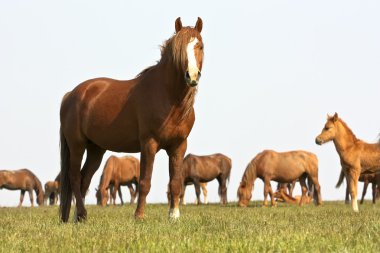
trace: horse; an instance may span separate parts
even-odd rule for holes
[[[200,195],[200,183],[206,183],[211,181],[217,179],[219,185],[218,192],[220,199],[221,204],[227,204],[227,184],[229,180],[232,164],[231,159],[223,154],[218,153],[211,155],[200,156],[189,154],[184,158],[182,174],[184,188],[190,184],[194,184],[197,200],[197,204],[201,204]],[[183,191],[180,197],[183,197],[184,193]]]
[[[25,192],[28,191],[30,199],[31,205],[34,208],[34,203],[33,190],[35,191],[37,198],[37,204],[41,206],[44,204],[44,192],[40,181],[30,170],[26,169],[21,169],[17,170],[0,170],[0,189],[4,188],[10,190],[21,190],[20,201],[18,207],[21,207],[24,199]]]
[[[337,152],[340,158],[340,162],[346,176],[348,185],[349,186],[352,202],[352,208],[354,212],[358,212],[359,210],[357,202],[357,195],[358,183],[360,175],[374,173],[380,171],[380,142],[371,144],[365,142],[357,138],[355,135],[345,122],[335,112],[334,116],[327,116],[327,120],[320,134],[315,139],[316,144],[321,145],[330,141],[333,141]]]
[[[195,115],[193,106],[201,73],[203,61],[203,43],[201,34],[203,23],[199,17],[194,27],[183,27],[181,19],[177,18],[175,22],[175,33],[161,46],[161,59],[154,65],[145,69],[133,79],[127,81],[123,81],[106,78],[99,78],[88,80],[80,84],[63,97],[60,110],[61,176],[61,194],[60,217],[63,222],[67,222],[69,217],[71,205],[70,201],[73,193],[76,199],[76,211],[74,217],[75,222],[85,220],[88,215],[84,205],[84,198],[94,174],[99,167],[106,150],[117,152],[134,153],[141,152],[140,158],[141,164],[138,204],[135,213],[135,219],[143,219],[146,201],[146,197],[150,190],[152,173],[155,155],[159,150],[164,149],[169,157],[170,190],[172,195],[169,211],[169,218],[177,219],[180,215],[179,208],[179,196],[182,190],[182,175],[181,171],[183,158],[187,148],[187,140],[195,120]],[[81,171],[81,162],[85,151],[87,151],[86,161]]]
[[[293,204],[300,204],[302,197],[302,195],[297,195],[294,197],[288,194],[282,189],[278,190],[273,194],[277,201]],[[311,196],[306,195],[304,200],[304,204],[308,204],[312,203],[313,199]]]
[[[133,188],[132,184],[134,184],[137,191],[140,174],[140,164],[139,160],[132,156],[126,156],[122,157],[110,156],[107,161],[104,167],[103,172],[100,179],[99,185],[96,191],[97,204],[102,206],[106,205],[108,198],[108,194],[107,190],[109,189],[111,193],[111,204],[113,199],[113,204],[116,205],[116,195],[119,191],[119,196],[121,200],[122,205],[124,204],[121,193],[120,186],[127,185],[130,190],[131,195],[131,199],[130,203],[133,204],[136,197],[136,193]]]
[[[359,181],[364,183],[363,188],[362,197],[360,203],[361,204],[365,203],[364,202],[364,198],[366,194],[369,183],[373,184],[372,185],[372,201],[374,205],[376,202],[376,200],[379,196],[380,177],[380,173],[374,174],[376,173],[372,173],[370,174],[361,174],[359,178]],[[344,172],[342,169],[338,181],[336,185],[336,189],[340,187],[345,177]],[[350,201],[349,196],[349,192],[348,183],[346,187],[345,204],[349,204]]]
[[[270,183],[271,179],[272,180],[282,183],[290,183],[297,179],[299,179],[302,189],[302,197],[299,204],[303,205],[306,198],[307,187],[305,181],[308,176],[315,187],[314,194],[317,199],[317,205],[322,204],[322,201],[320,191],[320,185],[318,179],[318,160],[315,154],[309,152],[300,150],[301,151],[278,152],[271,150],[264,150],[253,158],[247,166],[239,186],[237,193],[239,200],[238,204],[242,207],[246,207],[251,199],[254,182],[258,176],[264,183],[264,206],[268,205],[267,199],[268,193],[270,194],[272,207],[276,205]]]
[[[207,183],[199,183],[199,185],[202,190],[204,197],[204,204],[208,204],[208,192],[206,187],[207,185]],[[186,205],[185,195],[186,187],[193,184],[194,183],[190,182],[184,186],[183,191],[180,197],[180,204],[185,205]],[[170,203],[170,191],[169,186],[168,184],[168,189],[167,193],[168,203]],[[198,198],[196,198],[196,200],[195,204],[201,204],[198,202]]]
[[[297,179],[290,183],[277,183],[277,187],[276,191],[283,190],[283,191],[287,191],[287,194],[291,197],[293,197],[293,193],[296,183],[300,181]],[[314,190],[313,184],[309,178],[307,178],[306,181],[308,190],[307,192],[307,196],[313,196]]]
[[[44,200],[44,204],[47,205],[47,201],[49,198],[49,203],[50,205],[54,205],[57,204],[58,199],[59,187],[59,182],[55,181],[47,181],[44,186],[45,190]]]

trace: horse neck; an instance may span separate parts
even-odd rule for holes
[[[338,122],[336,135],[333,141],[337,151],[340,155],[343,155],[347,149],[348,148],[354,145],[357,140],[356,136],[353,133],[344,123],[339,120]]]
[[[242,180],[242,182],[244,182],[247,187],[251,190],[253,186],[253,184],[257,177],[256,168],[257,166],[255,160],[249,163],[244,173]]]
[[[34,190],[36,194],[38,199],[39,199],[40,202],[43,197],[44,193],[41,182],[35,177],[34,176],[35,183]]]

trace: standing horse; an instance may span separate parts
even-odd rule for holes
[[[31,205],[34,206],[33,189],[37,196],[37,205],[44,205],[44,192],[40,181],[30,170],[26,169],[21,169],[19,170],[13,170],[15,171],[7,170],[0,170],[0,189],[4,188],[10,190],[21,190],[19,208],[22,205],[24,197],[25,192],[28,191],[30,198]]]
[[[220,197],[220,201],[223,205],[227,203],[227,183],[229,179],[232,165],[231,159],[223,154],[218,153],[212,155],[200,156],[189,154],[184,158],[183,165],[183,182],[184,186],[191,184],[194,184],[197,200],[197,204],[201,204],[200,195],[200,183],[206,183],[211,181],[217,179],[219,186],[218,192]],[[185,193],[183,191],[182,195]]]
[[[306,198],[307,187],[305,181],[308,176],[314,185],[318,205],[322,204],[322,201],[320,191],[320,186],[318,180],[318,158],[312,153],[304,151],[277,152],[270,150],[266,150],[256,155],[247,166],[239,186],[237,194],[239,199],[239,206],[246,207],[251,199],[254,182],[258,176],[264,183],[264,206],[268,206],[267,199],[268,193],[270,194],[272,207],[275,203],[274,198],[270,183],[271,179],[280,183],[290,183],[297,179],[299,179],[302,189],[302,195],[300,205],[303,205]]]
[[[361,204],[363,204],[365,195],[366,195],[367,189],[370,182],[372,185],[372,201],[374,205],[376,202],[376,198],[380,197],[379,196],[380,178],[380,173],[374,174],[376,173],[372,173],[370,174],[361,174],[359,178],[359,181],[364,183],[363,188],[362,197],[360,203]],[[336,185],[336,189],[340,187],[345,177],[344,172],[345,171],[341,170],[340,176],[338,181]],[[347,183],[346,189],[345,204],[349,204],[350,201],[349,196],[349,188]]]
[[[84,204],[85,194],[106,150],[130,153],[141,152],[141,169],[138,203],[134,218],[140,219],[144,218],[144,212],[146,197],[150,190],[152,173],[155,154],[161,149],[165,149],[169,157],[170,190],[172,195],[169,212],[169,218],[179,218],[179,196],[182,190],[182,164],[187,145],[187,139],[195,121],[195,115],[193,106],[203,62],[203,44],[200,32],[203,26],[202,20],[198,18],[195,27],[183,27],[179,17],[175,22],[175,34],[164,43],[161,50],[161,58],[156,65],[149,67],[141,72],[135,79],[124,81],[105,78],[98,78],[86,81],[81,84],[65,95],[62,101],[60,113],[61,173],[61,198],[60,215],[63,222],[68,222],[71,205],[70,201],[73,193],[77,201],[75,221],[85,220],[87,213]],[[85,151],[87,151],[87,158],[81,171],[81,162]]]
[[[332,140],[340,157],[341,166],[347,179],[352,201],[352,207],[355,212],[359,212],[357,201],[357,191],[360,174],[364,173],[366,174],[380,171],[380,143],[369,144],[357,138],[352,131],[343,120],[339,118],[336,112],[333,117],[328,116],[324,127],[322,130],[321,134],[316,137],[316,144],[321,145]]]
[[[107,202],[108,198],[108,194],[107,190],[110,189],[111,195],[111,203],[113,199],[113,204],[116,205],[116,195],[119,191],[119,196],[123,205],[123,201],[120,186],[127,185],[130,191],[131,197],[130,203],[133,204],[136,197],[136,193],[131,184],[135,184],[136,190],[137,192],[138,188],[138,184],[140,176],[140,164],[139,160],[132,156],[126,156],[122,157],[110,156],[105,165],[100,180],[96,195],[98,205],[105,206]]]

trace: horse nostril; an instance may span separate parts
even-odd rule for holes
[[[190,76],[189,71],[186,71],[185,73],[185,77],[186,79],[190,79]]]

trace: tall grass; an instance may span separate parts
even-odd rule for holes
[[[259,202],[254,202],[247,208],[238,208],[235,203],[226,206],[212,205],[195,206],[191,205],[181,207],[181,219],[175,222],[168,220],[168,206],[163,204],[148,204],[146,210],[146,218],[142,221],[136,221],[133,217],[135,205],[130,205],[110,207],[87,206],[89,219],[84,224],[59,224],[57,207],[27,208],[0,208],[0,246],[1,252],[17,252],[21,251],[30,252],[261,252],[265,251],[338,252],[378,252],[380,248],[380,206],[373,205],[368,202],[361,206],[360,213],[354,213],[349,206],[345,205],[341,202],[326,202],[322,207],[316,207],[312,205],[301,207],[282,204],[275,208],[263,208]]]

